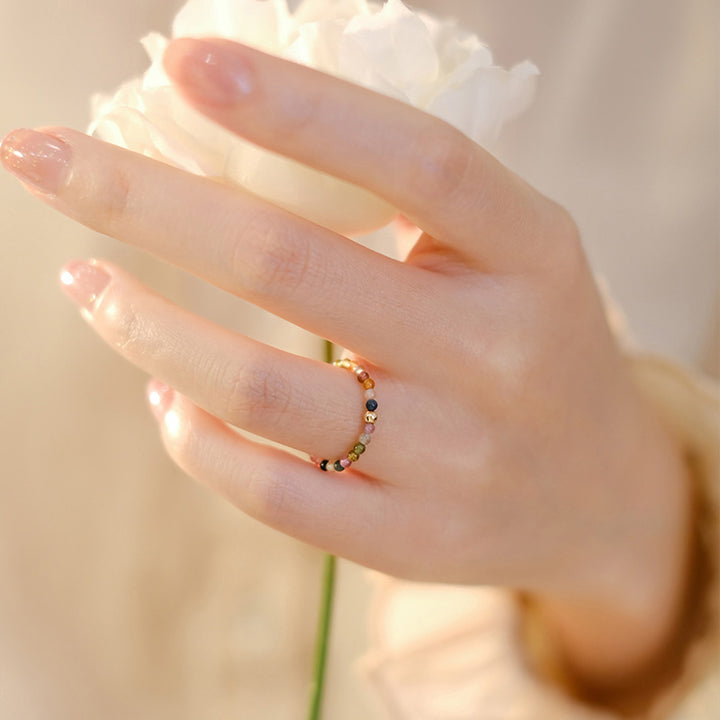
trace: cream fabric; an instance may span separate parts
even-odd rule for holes
[[[57,268],[69,257],[99,255],[122,263],[164,294],[228,326],[297,352],[315,353],[315,343],[304,334],[137,252],[97,237],[44,208],[4,175],[0,176],[0,308],[3,332],[0,383],[0,432],[4,470],[0,494],[0,717],[28,720],[95,718],[202,718],[297,718],[304,703],[316,611],[319,554],[255,524],[189,482],[165,459],[142,397],[144,378],[99,343],[55,289]],[[717,163],[716,4],[711,0],[502,0],[437,0],[435,9],[461,15],[486,38],[506,65],[530,56],[543,70],[537,102],[529,114],[506,130],[499,154],[505,162],[573,211],[591,256],[628,314],[640,344],[697,367],[706,366],[717,279]],[[49,3],[3,0],[0,27],[0,129],[56,123],[86,127],[88,96],[96,90],[109,90],[146,64],[136,39],[151,29],[166,29],[179,0],[126,0],[122,3],[82,0]],[[354,661],[366,646],[362,622],[370,597],[363,570],[342,564],[327,717],[354,720],[385,717],[356,676]],[[492,614],[499,635],[509,636],[513,613],[490,592],[475,621]],[[495,699],[495,717],[508,717]],[[706,720],[704,709],[689,717]]]

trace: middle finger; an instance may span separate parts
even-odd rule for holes
[[[3,142],[1,155],[6,166],[37,191],[43,200],[89,227],[146,250],[323,337],[352,350],[387,369],[400,369],[405,358],[425,347],[412,348],[413,338],[421,338],[436,304],[431,273],[393,261],[328,230],[283,211],[249,193],[177,169],[65,128],[42,132],[26,130],[12,132]]]

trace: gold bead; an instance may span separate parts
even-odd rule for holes
[[[375,424],[378,418],[378,415],[374,412],[367,412],[365,415],[365,421],[366,423]]]
[[[375,387],[375,382],[370,378],[369,378],[363,382],[363,388],[367,390],[371,389]]]

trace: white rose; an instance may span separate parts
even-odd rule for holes
[[[294,14],[289,12],[286,0],[189,0],[174,19],[172,37],[226,37],[320,70],[406,102],[443,119],[485,147],[495,139],[503,123],[522,112],[531,102],[537,68],[527,60],[508,71],[493,65],[490,51],[477,37],[457,28],[454,22],[410,10],[399,0],[389,0],[383,5],[365,0],[305,0]],[[187,170],[238,184],[282,207],[349,236],[369,232],[389,222],[397,211],[369,192],[260,149],[224,130],[189,107],[173,88],[161,65],[168,39],[154,32],[141,40],[152,62],[144,75],[123,85],[113,96],[94,96],[91,132],[101,138]]]

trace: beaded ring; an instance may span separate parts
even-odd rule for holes
[[[364,428],[357,441],[344,458],[337,459],[333,463],[328,459],[322,459],[315,457],[311,457],[311,461],[319,468],[326,472],[342,472],[359,460],[360,456],[364,453],[372,438],[378,417],[377,413],[378,405],[375,392],[375,384],[367,372],[358,363],[346,358],[333,362],[333,365],[353,372],[364,390],[365,403],[362,417]]]

